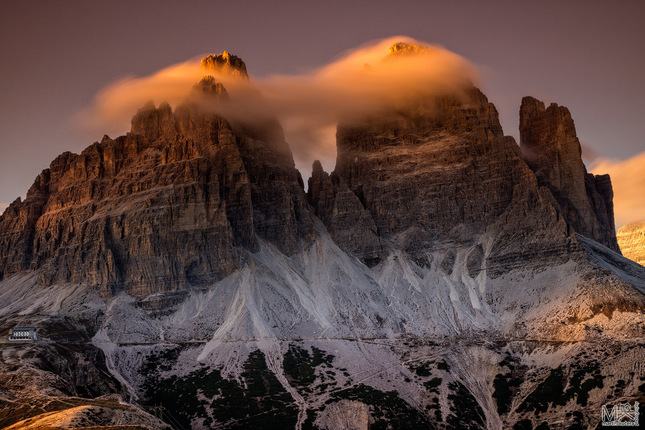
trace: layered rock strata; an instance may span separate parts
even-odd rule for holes
[[[524,97],[520,111],[520,141],[523,157],[534,172],[540,184],[549,188],[558,202],[564,216],[577,232],[602,243],[615,251],[619,250],[616,238],[613,207],[613,192],[609,175],[594,175],[587,172],[581,158],[581,146],[576,134],[574,122],[568,109],[553,103],[546,109],[543,102],[531,97]]]
[[[621,251],[624,256],[640,264],[645,266],[645,220],[628,224],[622,227],[618,230],[617,237],[618,242]]]

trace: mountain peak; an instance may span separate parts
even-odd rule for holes
[[[390,47],[388,52],[390,56],[407,56],[426,55],[435,52],[431,49],[426,47],[411,43],[403,42],[397,42]]]
[[[248,76],[246,66],[244,62],[241,58],[231,54],[227,51],[222,52],[224,53],[211,55],[202,58],[200,64],[202,69],[206,71],[212,71],[223,75],[235,77],[237,78],[248,79]]]

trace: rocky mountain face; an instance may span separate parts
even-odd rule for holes
[[[552,104],[546,109],[544,103],[531,97],[524,97],[520,110],[520,145],[524,159],[535,173],[540,184],[549,188],[558,202],[565,218],[578,233],[598,241],[615,251],[619,251],[616,239],[613,206],[613,192],[609,175],[594,175],[588,173],[581,159],[581,149],[571,114],[567,108]]]
[[[42,269],[40,282],[46,285],[59,282],[90,283],[108,297],[122,291],[138,296],[184,290],[219,280],[235,271],[240,266],[240,248],[256,252],[258,237],[271,242],[289,256],[313,240],[313,225],[299,173],[296,169],[279,124],[275,123],[260,131],[233,125],[220,116],[203,112],[198,102],[227,101],[227,91],[211,77],[206,77],[194,88],[196,98],[172,110],[168,104],[144,106],[132,119],[132,132],[114,140],[106,136],[79,154],[64,153],[39,175],[24,201],[16,200],[0,218],[0,278],[24,271]]]
[[[628,224],[620,228],[617,233],[617,238],[622,254],[626,257],[642,265],[645,265],[645,221],[636,222]]]
[[[586,174],[569,110],[525,97],[521,109],[521,145],[503,134],[494,105],[474,86],[460,93],[426,98],[337,127],[337,167],[329,174],[316,162],[306,190],[277,120],[249,123],[224,117],[211,107],[231,101],[218,79],[206,76],[181,106],[147,104],[133,117],[131,133],[113,140],[107,136],[78,155],[63,153],[36,180],[24,201],[15,201],[0,218],[0,330],[20,324],[37,326],[54,344],[0,345],[3,356],[11,358],[0,377],[33,374],[42,382],[53,378],[49,363],[81,363],[89,381],[70,369],[58,383],[66,388],[35,399],[44,404],[57,396],[81,398],[76,416],[86,427],[131,424],[149,429],[159,424],[148,414],[163,405],[165,422],[182,428],[333,429],[343,428],[472,429],[592,428],[600,424],[600,406],[644,397],[645,269],[616,252],[610,179]],[[203,59],[205,69],[246,80],[246,68],[239,58],[226,53]],[[3,426],[42,423],[55,408],[41,408],[1,417]],[[14,384],[2,402],[25,398],[26,384]],[[400,55],[433,54],[399,43],[391,51]],[[54,357],[51,361],[17,359],[26,352]],[[122,394],[132,405],[101,398],[109,392]],[[91,421],[99,413],[112,418]]]
[[[386,241],[403,250],[420,266],[430,267],[429,249],[476,246],[469,264],[473,277],[485,266],[498,275],[518,265],[530,264],[538,254],[543,257],[566,258],[577,249],[576,239],[564,220],[555,213],[558,205],[547,191],[540,188],[532,171],[521,161],[519,149],[513,139],[503,135],[496,109],[477,88],[471,88],[465,97],[444,97],[428,100],[406,111],[388,112],[382,116],[371,118],[359,125],[340,125],[338,132],[338,152],[336,168],[328,180],[316,165],[310,182],[309,199],[339,246],[370,264],[378,263],[387,253],[380,243]],[[486,257],[479,239],[488,231],[496,234]],[[356,216],[366,210],[371,219],[347,217],[345,210],[335,208],[350,205],[357,208],[350,212]],[[450,273],[454,258],[448,255],[443,266]],[[526,245],[520,249],[514,246],[520,240]],[[527,207],[533,209],[526,218]],[[366,241],[357,241],[358,236]]]

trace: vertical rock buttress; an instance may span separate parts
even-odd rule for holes
[[[559,205],[566,220],[579,234],[593,239],[616,251],[619,251],[614,223],[613,196],[611,181],[608,175],[594,175],[587,172],[581,157],[581,147],[576,132],[574,122],[568,109],[554,103],[547,107],[540,101],[532,97],[524,97],[520,109],[520,144],[523,158],[534,172],[540,185],[545,186],[551,191]]]

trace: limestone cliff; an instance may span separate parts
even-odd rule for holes
[[[341,248],[372,264],[384,255],[379,239],[402,249],[420,266],[430,266],[429,249],[476,245],[486,231],[497,237],[484,258],[492,274],[505,272],[516,266],[547,258],[566,259],[578,246],[564,220],[557,215],[552,197],[548,191],[539,187],[533,173],[521,159],[519,149],[513,139],[503,135],[496,109],[477,88],[472,87],[464,97],[448,96],[422,100],[409,108],[366,119],[362,124],[347,124],[339,126],[337,137],[338,151],[336,169],[329,177],[316,165],[310,182],[309,199]],[[353,219],[337,209],[341,201],[356,208]],[[483,254],[473,259],[473,274],[484,267]]]
[[[145,106],[132,118],[132,132],[115,140],[106,136],[79,154],[64,153],[37,177],[24,202],[16,200],[0,218],[0,278],[19,272],[40,269],[42,283],[67,282],[90,283],[107,296],[122,290],[137,296],[180,290],[216,281],[236,270],[244,250],[257,251],[257,237],[266,239],[287,255],[296,252],[313,238],[313,225],[300,177],[277,121],[260,133],[244,125],[232,124],[224,118],[204,110],[194,97],[173,111],[168,104]],[[206,77],[194,88],[199,96],[216,102],[228,98],[224,88],[211,77]]]
[[[645,221],[641,221],[628,224],[620,228],[617,233],[617,238],[622,254],[626,257],[640,264],[645,266]]]
[[[614,220],[613,203],[613,192],[609,175],[595,175],[587,173],[581,158],[581,149],[571,114],[567,108],[552,104],[546,109],[544,103],[531,97],[524,97],[520,111],[520,141],[523,157],[535,173],[540,184],[549,188],[556,199],[563,215],[578,233],[598,241],[618,252]]]

